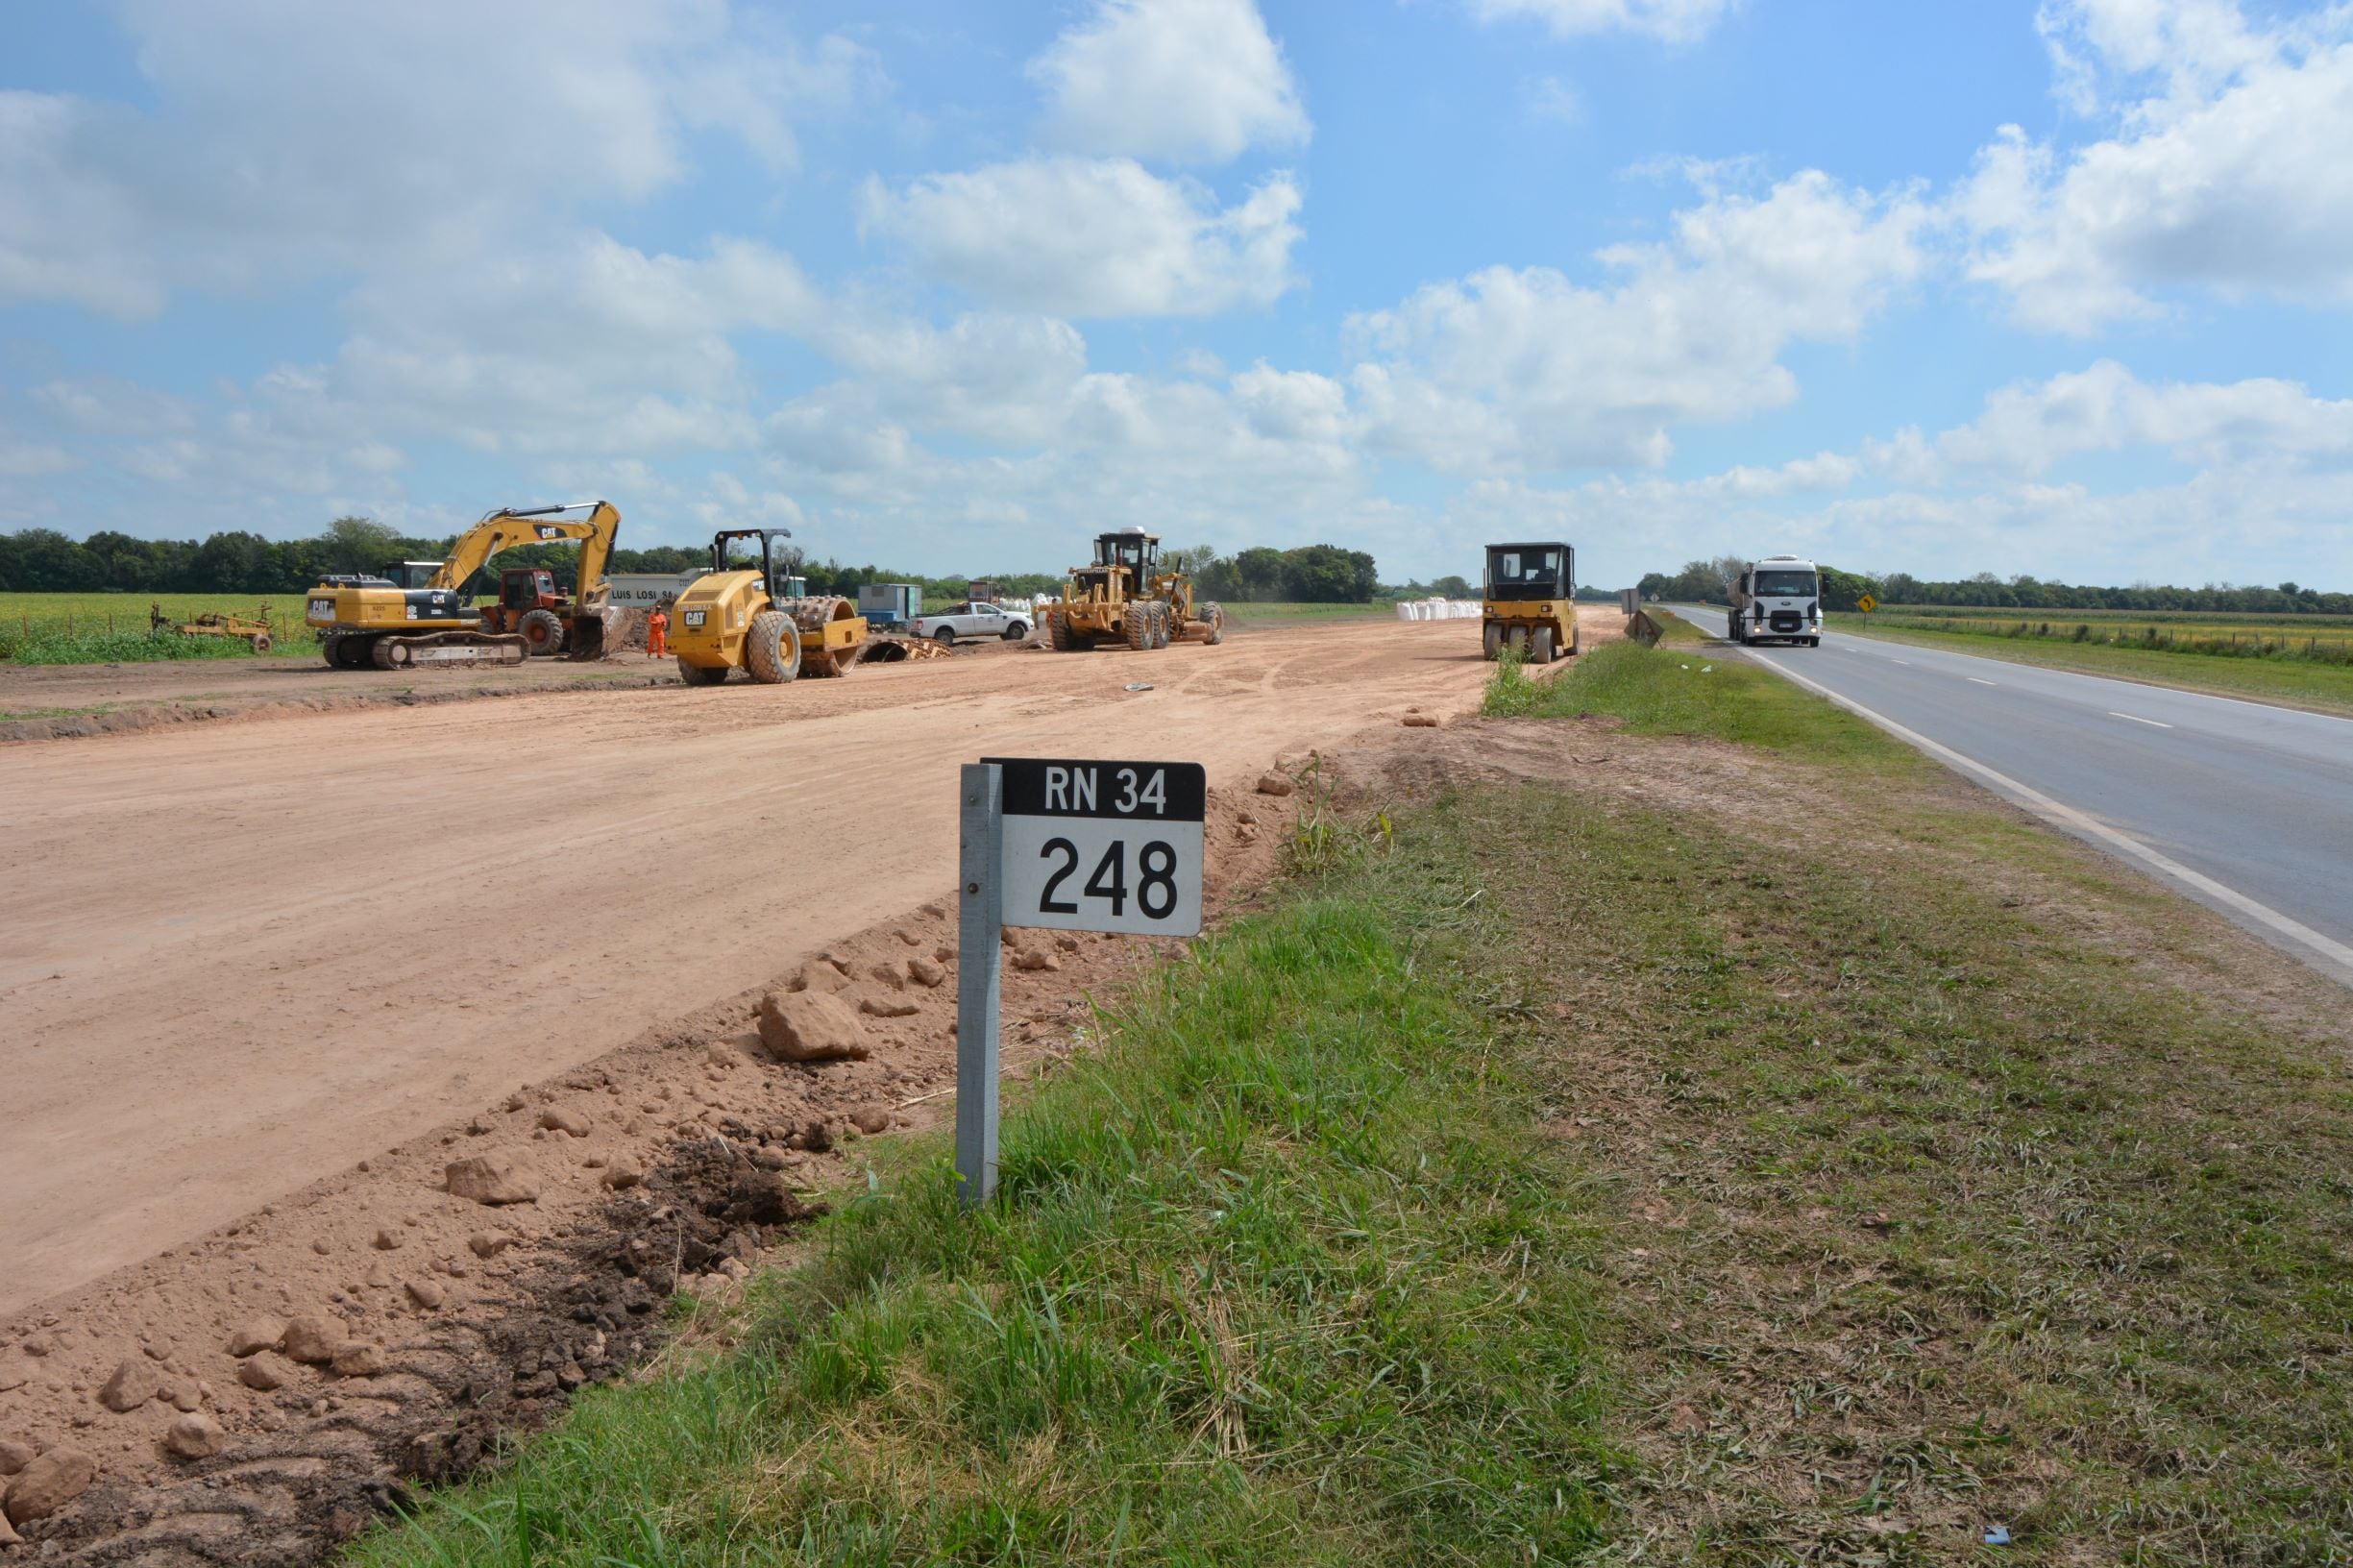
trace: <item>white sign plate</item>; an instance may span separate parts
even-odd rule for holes
[[[1197,934],[1201,925],[1206,780],[1198,764],[992,758],[1002,770],[1000,886],[1004,925],[1182,937]]]

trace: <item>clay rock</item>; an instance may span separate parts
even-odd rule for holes
[[[618,1158],[604,1170],[600,1179],[602,1185],[609,1189],[622,1190],[641,1185],[645,1179],[643,1169],[626,1158]]]
[[[905,971],[898,961],[884,961],[873,964],[868,970],[870,977],[888,986],[894,990],[902,989],[906,982]]]
[[[1081,944],[1079,940],[1075,935],[1067,933],[1058,933],[1054,939],[1055,945],[1066,952],[1076,953],[1080,948]]]
[[[1434,716],[1419,714],[1408,714],[1402,719],[1403,727],[1438,727],[1440,722]]]
[[[161,1390],[161,1378],[151,1364],[143,1360],[125,1360],[119,1364],[98,1393],[98,1401],[109,1409],[120,1413],[127,1412],[148,1403]]]
[[[323,1365],[331,1360],[336,1348],[341,1342],[341,1335],[325,1321],[317,1317],[302,1316],[288,1322],[283,1335],[283,1353],[289,1360],[303,1364]]]
[[[83,1451],[70,1448],[54,1448],[33,1459],[11,1482],[6,1492],[5,1514],[12,1524],[20,1525],[50,1516],[82,1494],[91,1483],[97,1472],[93,1458]]]
[[[218,1423],[208,1416],[193,1413],[183,1415],[172,1422],[163,1440],[164,1448],[175,1457],[185,1459],[208,1458],[220,1452],[227,1442],[227,1434]]]
[[[590,1130],[590,1120],[579,1113],[554,1108],[544,1111],[539,1118],[539,1126],[545,1130],[561,1132],[573,1138],[586,1138]]]
[[[1059,970],[1062,967],[1060,958],[1050,950],[1031,947],[1017,951],[1012,966],[1017,970],[1028,972],[1052,971]]]
[[[920,1009],[915,1001],[898,997],[866,997],[860,1003],[860,1012],[878,1017],[891,1018],[912,1016]]]
[[[329,1364],[331,1371],[342,1377],[372,1377],[381,1375],[387,1368],[387,1361],[382,1348],[371,1342],[359,1340],[346,1340],[336,1346]]]
[[[820,962],[803,966],[787,988],[793,993],[823,993],[837,992],[846,988],[849,983],[847,977],[830,964]]]
[[[1295,792],[1296,786],[1293,780],[1282,772],[1271,771],[1262,774],[1256,785],[1257,793],[1272,796],[1287,796]]]
[[[502,1155],[473,1156],[448,1164],[444,1175],[450,1193],[487,1207],[536,1201],[541,1188],[537,1178]]]
[[[764,996],[758,1011],[758,1027],[763,1045],[782,1061],[864,1060],[870,1054],[857,1013],[839,997],[821,992],[806,991]]]
[[[242,1325],[232,1333],[227,1348],[231,1356],[242,1359],[264,1351],[278,1348],[282,1339],[285,1326],[282,1320],[257,1319]]]
[[[853,1124],[863,1133],[871,1135],[885,1132],[890,1125],[891,1117],[888,1110],[877,1106],[870,1106],[857,1110],[850,1118]]]
[[[396,1249],[404,1243],[404,1238],[397,1230],[387,1227],[379,1227],[372,1239],[372,1246],[377,1250],[387,1251]]]
[[[469,1249],[478,1258],[486,1260],[493,1258],[515,1243],[513,1237],[491,1232],[477,1232],[469,1236],[467,1244]]]
[[[282,1387],[286,1380],[276,1357],[258,1354],[240,1363],[237,1374],[239,1383],[248,1388],[262,1392],[272,1392]]]
[[[15,1440],[0,1439],[0,1476],[12,1476],[22,1471],[37,1456],[37,1450],[29,1443]]]
[[[157,1396],[163,1402],[184,1412],[193,1412],[199,1409],[204,1402],[202,1391],[194,1380],[172,1380],[166,1382]]]
[[[919,955],[907,961],[909,979],[926,988],[936,988],[945,980],[947,971],[943,963]]]
[[[404,1288],[408,1298],[416,1307],[428,1311],[438,1310],[446,1300],[446,1291],[439,1284],[427,1280],[414,1279],[404,1282]]]

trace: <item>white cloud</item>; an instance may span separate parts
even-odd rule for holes
[[[1540,22],[1558,37],[1622,31],[1654,36],[1672,42],[1689,42],[1703,37],[1731,7],[1732,0],[1466,0],[1470,10],[1482,21],[1527,18]]]
[[[1979,419],[1940,435],[1935,455],[1953,467],[1993,469],[2037,478],[2071,455],[2161,448],[2185,464],[2217,466],[2254,462],[2267,466],[2353,455],[2353,400],[2324,401],[2295,382],[2261,378],[2230,383],[2145,383],[2115,360],[2100,360],[2084,371],[2002,389],[1990,396]]]
[[[2323,304],[2353,303],[2353,161],[2343,155],[2353,136],[2353,8],[2338,7],[2266,33],[2250,30],[2237,7],[2211,0],[2073,0],[2044,11],[2063,95],[2088,113],[2114,103],[2115,135],[2072,151],[2031,139],[2016,126],[2002,127],[1950,204],[1972,239],[1969,276],[2003,289],[2022,322],[2043,329],[2087,334],[2115,320],[2158,313],[2163,290],[2198,286],[2230,297],[2257,293]]]
[[[1524,86],[1527,116],[1533,121],[1574,126],[1584,121],[1585,110],[1581,97],[1574,87],[1555,76],[1545,75],[1531,80]]]
[[[154,315],[178,286],[250,289],[321,274],[366,273],[474,256],[487,243],[542,243],[546,226],[584,204],[642,199],[688,172],[691,130],[721,129],[739,136],[774,168],[795,163],[794,118],[838,110],[877,79],[870,56],[838,37],[805,50],[763,24],[739,25],[723,0],[517,0],[490,8],[465,0],[413,0],[395,6],[316,7],[281,0],[127,0],[120,12],[154,100],[151,110],[66,95],[0,91],[0,299],[63,300],[124,318]]]
[[[1627,280],[1606,290],[1581,286],[1552,268],[1489,268],[1460,281],[1425,286],[1396,307],[1355,318],[1350,327],[1365,352],[1351,380],[1373,443],[1453,473],[1628,462],[1654,466],[1669,455],[1671,425],[1731,419],[1789,404],[1798,389],[1778,355],[1794,341],[1849,339],[1925,263],[1917,239],[1927,214],[1908,192],[1875,199],[1810,171],[1782,183],[1762,199],[1719,194],[1677,217],[1671,241],[1601,253]]]
[[[1210,315],[1271,303],[1294,284],[1289,253],[1301,233],[1293,221],[1302,200],[1288,174],[1272,174],[1237,205],[1220,209],[1213,193],[1193,181],[1159,179],[1132,160],[1047,157],[922,177],[898,192],[870,181],[862,205],[862,228],[901,242],[926,271],[1000,305],[1061,316]]]
[[[1097,0],[1091,17],[1065,32],[1028,69],[1048,95],[1046,138],[1057,146],[1084,153],[1211,162],[1230,161],[1254,145],[1303,145],[1311,131],[1295,82],[1253,0]]]

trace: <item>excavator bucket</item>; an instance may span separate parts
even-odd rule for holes
[[[583,606],[575,617],[565,638],[565,651],[568,657],[578,662],[601,659],[609,648],[618,644],[624,611],[608,604],[601,606]]]

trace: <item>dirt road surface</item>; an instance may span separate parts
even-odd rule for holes
[[[22,745],[0,751],[0,853],[12,916],[0,938],[0,1069],[11,1134],[0,1150],[0,1314],[135,1261],[532,1081],[618,1047],[645,1027],[751,985],[831,939],[945,893],[953,875],[955,768],[983,753],[1152,757],[1206,763],[1213,786],[1245,786],[1272,762],[1405,715],[1469,710],[1483,675],[1473,625],[1369,622],[1262,630],[1215,647],[1069,656],[1015,649],[786,686],[571,691],[402,709],[376,708]]]

